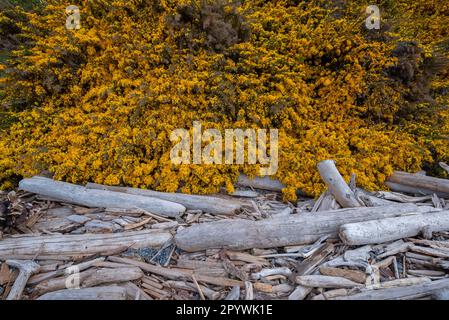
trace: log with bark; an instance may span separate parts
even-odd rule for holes
[[[176,217],[185,212],[186,208],[181,204],[155,198],[124,193],[101,190],[86,189],[85,187],[37,176],[29,179],[23,179],[19,184],[19,189],[51,198],[59,201],[88,207],[101,208],[110,208],[133,209],[138,208],[159,215],[171,217]]]
[[[339,227],[345,224],[383,218],[400,216],[400,214],[425,212],[431,210],[431,207],[419,207],[412,204],[375,207],[350,208],[332,211],[325,211],[315,214],[294,215],[286,218],[278,219],[267,219],[259,221],[254,221],[238,219],[199,224],[180,230],[175,237],[178,247],[186,251],[198,251],[213,248],[227,248],[240,250],[254,248],[268,248],[311,243],[326,235],[337,236]]]
[[[208,196],[191,195],[187,194],[158,192],[157,191],[125,187],[107,186],[98,184],[88,183],[86,186],[87,189],[104,190],[124,193],[133,195],[157,198],[159,199],[178,203],[191,210],[202,210],[203,212],[220,215],[233,215],[239,212],[241,208],[241,203],[237,201]]]
[[[383,243],[404,238],[416,236],[427,230],[434,232],[445,231],[449,230],[449,211],[439,211],[441,212],[425,213],[389,218],[378,220],[365,221],[347,224],[341,226],[339,235],[346,245],[359,245]]]
[[[16,257],[22,258],[27,257],[31,259],[45,257],[47,258],[52,256],[58,258],[77,257],[88,256],[96,254],[106,254],[125,250],[129,248],[137,249],[151,247],[160,247],[172,238],[171,233],[160,230],[151,230],[153,229],[133,232],[106,234],[59,235],[33,236],[21,236],[8,238],[0,241],[0,259],[4,259]]]

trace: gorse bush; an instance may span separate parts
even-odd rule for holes
[[[416,0],[376,1],[382,12],[382,29],[369,31],[363,26],[367,17],[365,1],[278,1],[246,0],[241,2],[187,0],[117,0],[71,1],[81,9],[81,30],[65,30],[67,1],[48,0],[45,5],[31,11],[24,11],[16,7],[0,14],[0,35],[18,39],[7,60],[1,63],[0,95],[2,112],[9,115],[8,121],[2,121],[0,147],[0,180],[4,188],[10,188],[17,178],[49,171],[58,179],[76,183],[92,182],[193,193],[216,192],[221,186],[230,189],[239,173],[257,174],[258,165],[173,165],[170,160],[170,131],[179,128],[191,128],[193,121],[200,121],[204,129],[213,128],[221,130],[239,128],[279,129],[279,168],[276,177],[288,186],[283,193],[287,199],[294,199],[296,188],[317,196],[324,188],[315,166],[318,161],[329,158],[335,159],[345,178],[355,171],[360,185],[369,189],[379,188],[394,169],[413,171],[423,168],[433,169],[436,161],[449,161],[448,130],[449,75],[448,64],[449,3],[445,0]],[[12,11],[21,19],[11,19]]]

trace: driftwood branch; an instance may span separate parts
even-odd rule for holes
[[[163,200],[178,203],[184,206],[188,209],[195,210],[202,210],[203,212],[220,215],[232,215],[237,213],[241,208],[241,202],[209,196],[203,196],[174,193],[167,193],[150,190],[141,189],[124,187],[107,186],[89,183],[85,186],[88,189],[105,190],[124,193],[133,195],[157,198]]]
[[[260,221],[251,221],[238,219],[199,224],[179,231],[175,237],[178,247],[186,251],[198,251],[210,248],[227,248],[240,250],[254,248],[268,248],[311,243],[326,235],[331,235],[337,237],[339,227],[344,224],[397,216],[406,213],[415,213],[429,211],[431,207],[419,207],[409,204],[404,205],[375,207],[352,208],[332,211],[324,211],[316,214],[292,216],[280,219],[268,219]]]
[[[358,207],[362,206],[357,199],[353,191],[349,187],[339,172],[335,165],[334,161],[330,160],[326,160],[321,162],[317,165],[319,172],[322,178],[328,187],[330,191],[340,205],[345,208]]]
[[[19,189],[33,193],[49,197],[66,203],[70,203],[88,207],[129,209],[138,208],[157,214],[164,216],[176,217],[185,212],[186,208],[180,204],[160,199],[116,192],[101,190],[86,189],[85,187],[41,177],[35,177],[22,180],[19,185]]]

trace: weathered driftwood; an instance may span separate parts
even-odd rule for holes
[[[449,211],[439,211],[441,212],[426,213],[390,218],[346,224],[341,226],[339,236],[347,245],[360,245],[381,243],[419,235],[426,227],[435,232],[449,230]]]
[[[327,291],[313,297],[312,298],[311,300],[328,300],[337,297],[342,296],[346,296],[350,294],[350,289],[340,288],[342,289],[336,289]]]
[[[357,207],[361,207],[362,205],[357,199],[354,193],[349,187],[339,172],[335,165],[334,161],[330,160],[326,160],[321,162],[317,165],[319,172],[322,178],[328,187],[330,191],[337,201],[342,207],[348,208]]]
[[[411,193],[418,194],[431,195],[434,193],[441,197],[445,198],[449,198],[449,180],[432,177],[427,176],[419,174],[412,174],[404,172],[396,171],[386,180],[386,185],[390,187],[394,191]]]
[[[63,202],[75,204],[88,207],[109,208],[119,208],[126,209],[139,208],[157,214],[164,216],[176,217],[185,212],[186,208],[180,204],[160,199],[135,195],[109,191],[101,190],[86,189],[85,187],[41,177],[35,177],[22,180],[19,185],[19,189],[26,191],[53,198]]]
[[[267,176],[263,177],[256,177],[252,179],[245,175],[240,175],[238,178],[237,184],[245,187],[249,187],[259,189],[279,192],[286,187],[286,186],[277,180],[271,179],[271,178]]]
[[[6,264],[19,270],[19,274],[16,279],[6,299],[9,300],[19,300],[26,285],[31,275],[39,271],[40,265],[32,261],[7,260],[6,259]]]
[[[169,287],[183,290],[196,292],[198,290],[196,286],[192,283],[187,282],[183,281],[178,281],[168,280],[170,281],[165,281],[164,284]],[[220,292],[215,291],[207,287],[200,285],[199,286],[199,287],[201,291],[208,299],[213,300],[217,300],[220,296]],[[240,295],[240,287],[239,288],[238,286],[233,288],[238,288],[238,292]]]
[[[102,284],[113,283],[117,283],[136,280],[141,278],[144,275],[141,269],[137,267],[124,267],[120,268],[103,268],[96,270],[84,280],[81,284],[82,287],[91,287],[96,286]]]
[[[34,257],[38,258],[42,256],[55,256],[74,257],[87,256],[95,254],[105,254],[120,250],[125,250],[128,248],[134,248],[159,247],[172,238],[170,233],[158,230],[141,230],[143,231],[108,234],[57,235],[39,236],[25,236],[9,238],[0,241],[0,259],[5,259],[9,257],[18,255]]]
[[[86,189],[106,190],[140,196],[151,197],[178,203],[184,206],[188,209],[195,210],[202,210],[203,212],[220,215],[232,215],[238,212],[241,208],[241,202],[224,199],[219,199],[215,197],[184,194],[178,193],[167,193],[150,190],[141,189],[124,187],[108,186],[90,183],[86,185]]]
[[[132,298],[134,300],[154,300],[140,288],[135,284],[132,282],[127,282],[125,283],[117,285],[125,289],[128,297]]]
[[[70,274],[66,274],[65,276],[50,279],[42,282],[37,285],[34,289],[35,294],[40,295],[45,293],[52,292],[64,289],[70,289],[68,288],[74,289],[95,272],[95,269],[89,269],[77,274],[74,273],[72,278],[70,278]]]
[[[118,286],[103,286],[99,287],[76,289],[68,289],[47,293],[39,297],[37,300],[126,300],[128,296],[127,295],[127,291],[125,288]]]
[[[91,260],[71,266],[67,268],[63,268],[56,270],[44,273],[40,273],[33,276],[28,280],[28,285],[35,285],[44,281],[66,274],[70,274],[70,270],[76,270],[80,272],[85,270],[105,260],[104,256]],[[42,272],[42,267],[40,271]]]
[[[448,174],[449,172],[449,165],[443,162],[439,162],[440,167],[446,171]]]
[[[359,270],[351,270],[338,268],[330,267],[321,267],[319,270],[322,275],[340,277],[345,278],[354,282],[364,284],[366,281],[366,277],[367,277],[365,273]]]
[[[307,287],[328,288],[348,288],[361,287],[360,283],[354,282],[345,278],[332,276],[318,275],[308,275],[304,276],[300,276],[296,277],[296,282],[301,285]]]
[[[347,296],[343,296],[332,298],[338,300],[400,300],[415,299],[430,296],[435,292],[439,290],[445,289],[449,288],[449,279],[443,279],[435,281],[422,283],[417,285],[413,285],[404,287],[398,287],[374,290],[367,290],[353,295]]]
[[[175,237],[178,247],[186,251],[198,251],[210,248],[228,248],[240,250],[254,248],[268,248],[312,243],[325,235],[337,236],[339,227],[344,224],[382,218],[393,217],[406,213],[428,211],[429,207],[418,207],[414,205],[406,205],[377,207],[351,208],[322,212],[312,215],[294,215],[281,219],[267,219],[259,221],[242,220],[238,219],[199,224],[179,231]]]

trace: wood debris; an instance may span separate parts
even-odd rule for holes
[[[154,300],[253,300],[266,299],[313,300],[398,299],[449,299],[449,180],[432,178],[424,175],[395,172],[387,181],[392,191],[368,192],[356,187],[354,175],[348,185],[332,160],[319,163],[318,169],[329,190],[316,200],[303,198],[295,204],[282,202],[279,191],[284,187],[280,182],[266,177],[254,179],[243,176],[238,181],[240,188],[233,194],[198,196],[89,184],[86,188],[39,177],[22,180],[21,191],[0,194],[0,231],[4,238],[0,240],[0,299],[80,300]]]

